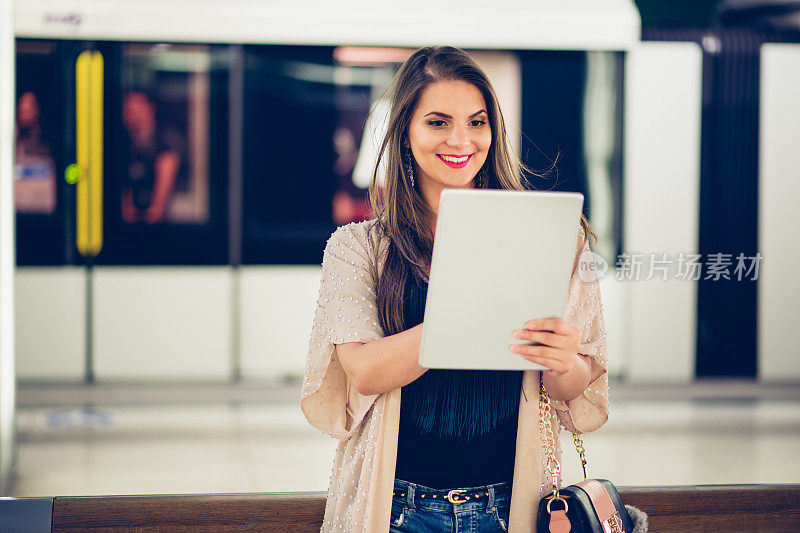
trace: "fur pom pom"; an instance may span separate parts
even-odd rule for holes
[[[640,509],[629,505],[624,505],[631,519],[633,525],[633,529],[632,533],[647,533],[648,529],[648,519],[647,514]]]

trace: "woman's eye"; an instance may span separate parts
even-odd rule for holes
[[[436,127],[440,127],[446,125],[446,122],[442,120],[431,120],[427,122],[431,126]],[[480,127],[486,124],[486,120],[473,120],[469,122],[472,127]]]

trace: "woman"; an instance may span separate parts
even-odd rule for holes
[[[401,67],[390,90],[391,106],[388,129],[370,187],[376,219],[339,227],[329,239],[323,256],[322,279],[301,394],[301,408],[311,424],[340,441],[335,455],[322,531],[373,532],[400,531],[534,531],[538,502],[552,487],[539,436],[539,371],[428,370],[417,365],[439,194],[443,188],[522,189],[524,166],[512,157],[496,96],[485,74],[463,51],[450,47],[426,47],[415,52]],[[577,274],[578,255],[589,248],[587,234],[594,235],[583,216],[577,228],[576,254],[564,319],[532,320],[515,333],[521,344],[510,347],[511,352],[552,369],[542,377],[557,414],[550,419],[556,437],[560,423],[571,432],[586,433],[603,425],[608,417],[606,343],[598,281],[583,282]],[[377,169],[383,156],[387,159],[384,191],[376,189]],[[532,340],[545,346],[526,346]]]

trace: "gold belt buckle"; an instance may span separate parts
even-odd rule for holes
[[[453,489],[455,490],[450,490],[446,496],[446,499],[452,503],[457,504],[467,501],[466,499],[461,500],[457,499],[454,499],[454,495],[457,493],[462,493],[466,492],[466,490],[460,489]]]

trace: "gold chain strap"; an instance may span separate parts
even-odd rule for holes
[[[576,433],[572,433],[574,444],[577,451],[580,457],[582,467],[583,471],[584,479],[587,479],[587,470],[586,472],[587,463],[584,446],[583,445],[582,436]]]
[[[555,455],[555,441],[550,420],[551,414],[551,408],[550,399],[543,381],[543,377],[540,373],[540,406],[539,413],[540,435],[542,444],[547,461],[547,469],[551,474],[553,489],[552,498],[559,499],[559,485],[560,464]],[[586,469],[587,463],[581,435],[572,432],[573,440],[580,458],[585,480],[587,478]]]
[[[547,469],[551,472],[554,499],[558,497],[559,485],[560,464],[555,455],[555,442],[550,421],[551,411],[549,398],[540,373],[540,405],[539,414],[540,436],[544,452],[547,459]]]

